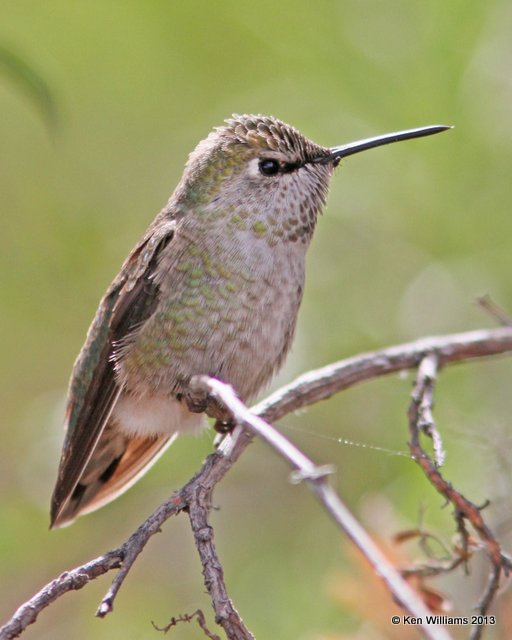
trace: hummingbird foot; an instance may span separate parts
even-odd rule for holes
[[[177,394],[177,398],[179,401],[184,400],[189,411],[193,413],[206,413],[209,403],[209,395],[207,391],[191,385],[188,390],[183,394]]]
[[[228,425],[232,423],[231,413],[225,407],[220,404],[216,398],[205,389],[198,382],[193,379],[191,383],[183,394],[181,398],[186,404],[188,409],[191,413],[205,413],[210,417],[216,420],[215,429],[220,433],[227,433],[232,430],[234,425],[229,428],[217,429],[217,423]]]

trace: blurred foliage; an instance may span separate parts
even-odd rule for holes
[[[53,94],[43,77],[22,57],[11,48],[0,44],[0,74],[8,77],[22,89],[40,112],[49,127],[53,129],[57,120],[57,108]]]
[[[352,0],[256,2],[190,0],[185,3],[95,0],[86,3],[1,1],[2,72],[0,76],[1,309],[0,556],[2,619],[49,578],[120,543],[163,498],[187,479],[211,449],[211,433],[179,441],[145,478],[115,503],[61,531],[47,532],[48,510],[62,438],[62,408],[69,372],[99,299],[124,258],[179,179],[187,154],[210,129],[234,112],[271,113],[291,123],[320,144],[333,145],[397,129],[441,122],[457,126],[441,136],[395,145],[348,159],[335,177],[326,213],[320,221],[308,260],[308,279],[294,350],[278,382],[341,357],[431,333],[461,331],[494,324],[473,302],[483,292],[512,310],[510,183],[512,7],[507,0],[369,3]],[[231,595],[257,638],[378,637],[365,632],[364,608],[354,608],[332,583],[352,567],[337,533],[305,488],[289,486],[286,466],[261,444],[254,444],[216,493],[219,509],[212,517]],[[412,377],[399,376],[362,385],[283,422],[287,434],[319,461],[337,464],[340,493],[369,529],[386,539],[396,530],[417,526],[421,505],[425,525],[449,540],[454,528],[450,516],[404,451],[407,438],[405,414]],[[511,550],[510,362],[507,358],[449,368],[440,377],[436,413],[448,453],[445,474],[476,504],[492,499],[485,515]],[[114,614],[100,622],[93,614],[110,576],[60,600],[24,635],[28,639],[154,638],[150,619],[162,626],[171,616],[201,608],[211,617],[191,536],[184,518],[170,522],[145,550],[119,596]],[[460,574],[435,582],[461,615],[475,602],[487,576],[483,564],[468,578]],[[60,133],[53,141],[39,114],[51,121],[58,103]],[[368,590],[365,608],[385,609],[387,596]],[[203,637],[196,627],[184,624],[174,635],[183,639]],[[488,629],[487,638],[508,638],[504,612],[500,628]],[[380,626],[378,638],[395,637],[393,629]],[[385,503],[393,504],[394,518],[386,518]],[[340,444],[346,438],[367,447]]]

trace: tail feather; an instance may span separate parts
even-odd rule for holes
[[[133,485],[144,472],[158,459],[177,436],[177,434],[148,437],[139,436],[133,437],[123,434],[109,422],[103,433],[92,456],[68,500],[52,516],[51,529],[70,525],[78,516],[95,510],[113,500]]]

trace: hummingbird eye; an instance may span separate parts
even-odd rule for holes
[[[279,173],[280,169],[280,164],[276,159],[272,159],[266,158],[268,159],[261,159],[258,166],[261,173],[265,176],[273,176]]]

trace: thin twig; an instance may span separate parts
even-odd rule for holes
[[[155,629],[166,634],[174,627],[183,622],[190,622],[195,619],[199,626],[210,640],[220,640],[219,636],[210,631],[207,626],[204,614],[200,608],[191,614],[183,614],[177,617],[172,617],[168,624],[163,627],[158,627],[154,622],[152,623]]]
[[[486,588],[483,593],[481,598],[476,607],[477,615],[484,616],[486,615],[490,607],[499,588],[501,573],[503,569],[502,566],[496,565],[492,565],[491,571]],[[467,640],[480,640],[483,631],[485,627],[483,624],[473,624]]]
[[[433,577],[453,572],[457,568],[466,560],[461,556],[454,556],[448,561],[440,561],[435,563],[431,562],[432,563],[411,566],[402,568],[400,572],[405,577],[412,576],[416,576],[423,578]]]
[[[216,575],[217,581],[212,581],[208,574],[213,566],[221,566],[216,554],[213,542],[213,535],[207,522],[207,514],[211,504],[211,495],[215,487],[231,467],[251,440],[241,433],[229,457],[214,453],[209,456],[198,473],[166,503],[159,507],[126,543],[127,547],[126,555],[130,563],[123,572],[124,564],[101,603],[98,613],[101,618],[112,610],[114,600],[133,562],[152,535],[160,530],[162,524],[170,517],[182,511],[188,511],[197,548],[200,552],[207,547],[210,552],[209,556],[202,557],[206,585],[212,598],[212,602],[216,615],[216,622],[223,627],[230,640],[250,640],[254,637],[247,629],[228,597],[222,573]],[[206,546],[207,531],[211,539]]]
[[[420,364],[421,371],[417,374],[423,377],[425,384],[418,408],[418,427],[428,436],[432,439],[435,463],[437,467],[441,467],[444,463],[445,459],[445,454],[440,433],[437,427],[433,416],[434,390],[437,370],[439,365],[437,355],[432,353],[425,357]]]
[[[254,640],[253,634],[248,630],[234,606],[228,594],[224,579],[223,567],[218,557],[215,545],[213,528],[209,525],[208,516],[211,509],[211,502],[214,485],[207,487],[203,485],[195,487],[195,499],[191,500],[189,508],[189,517],[196,545],[202,564],[205,584],[213,603],[216,616],[215,621],[224,628],[229,640]]]
[[[0,630],[0,639],[5,640],[10,640],[19,636],[27,627],[35,622],[41,611],[67,592],[80,589],[91,581],[111,570],[120,567],[123,559],[123,549],[119,547],[75,569],[65,572],[45,586],[31,598],[17,609],[12,617]]]
[[[416,382],[408,412],[410,437],[409,446],[413,458],[420,466],[429,480],[442,496],[455,507],[455,516],[458,531],[461,535],[463,543],[463,554],[467,557],[469,542],[469,537],[464,520],[469,521],[485,546],[492,565],[491,575],[485,592],[478,605],[478,612],[484,617],[498,590],[501,572],[508,574],[512,568],[511,560],[503,554],[499,543],[481,515],[482,507],[478,507],[467,499],[448,482],[444,478],[439,471],[436,464],[432,461],[421,446],[420,437],[421,407],[426,403],[431,405],[434,382],[437,373],[438,361],[437,355],[430,353],[425,356],[419,366]],[[475,624],[472,628],[470,638],[477,640],[482,636],[483,624]]]
[[[501,325],[506,326],[512,326],[512,318],[503,308],[493,301],[494,300],[487,294],[477,298],[477,303],[493,318],[498,321]]]
[[[160,530],[161,525],[170,517],[180,512],[186,506],[179,492],[174,497],[159,507],[130,537],[122,546],[123,561],[120,568],[107,593],[102,600],[100,605],[96,613],[97,616],[102,618],[112,611],[115,598],[121,586],[137,557],[141,553],[149,539],[151,537]]]
[[[433,353],[437,355],[440,366],[472,359],[497,355],[512,351],[512,326],[489,330],[480,330],[457,334],[426,338],[374,352],[364,353],[304,374],[285,386],[281,388],[253,407],[253,412],[268,421],[275,422],[291,412],[325,399],[343,390],[370,379],[408,369],[415,369],[426,354]]]

